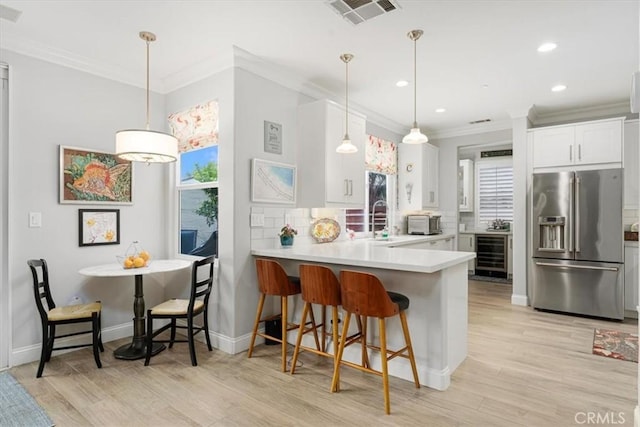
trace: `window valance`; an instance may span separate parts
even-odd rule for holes
[[[396,143],[384,140],[369,134],[366,144],[365,155],[365,168],[369,171],[390,175],[397,174],[397,147]]]
[[[211,101],[192,107],[185,111],[171,114],[168,119],[172,134],[178,139],[179,143],[178,149],[180,153],[217,144],[218,142],[218,121],[219,116],[218,103],[215,101]]]

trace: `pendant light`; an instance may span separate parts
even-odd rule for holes
[[[417,144],[426,143],[428,140],[427,136],[423,134],[418,126],[416,116],[417,83],[416,48],[417,40],[422,36],[423,32],[422,30],[412,30],[407,34],[410,39],[414,42],[414,119],[412,128],[409,133],[403,138],[402,142],[408,144]]]
[[[349,119],[348,112],[348,66],[349,62],[353,59],[354,55],[346,53],[340,56],[340,59],[345,63],[346,69],[346,89],[345,118],[345,134],[342,142],[337,148],[335,152],[345,154],[355,153],[359,150],[357,148],[351,141],[348,134],[348,123]]]
[[[178,150],[178,142],[176,138],[169,134],[162,132],[150,130],[149,98],[150,94],[149,85],[149,48],[150,42],[155,41],[157,37],[152,33],[143,31],[138,34],[146,43],[146,129],[135,129],[121,130],[116,133],[116,155],[121,159],[138,162],[153,163],[162,163],[173,162],[177,160]]]

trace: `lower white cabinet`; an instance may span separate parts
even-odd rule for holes
[[[476,252],[475,243],[475,235],[472,233],[460,233],[458,239],[458,251],[471,252]],[[475,274],[475,259],[473,259],[468,261],[468,270],[469,274]]]
[[[638,244],[629,244],[625,243],[625,290],[624,307],[626,312],[627,310],[626,316],[630,314],[629,311],[637,316],[638,314],[636,308],[639,304],[638,284],[639,258],[638,260],[639,252]]]
[[[402,244],[393,247],[403,248],[420,249],[438,250],[442,250],[453,251],[453,237],[444,237],[444,238],[412,243]]]

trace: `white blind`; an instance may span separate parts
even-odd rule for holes
[[[513,169],[511,165],[482,164],[478,161],[477,168],[478,212],[478,221],[481,226],[487,225],[487,222],[499,219],[509,221],[513,221]]]

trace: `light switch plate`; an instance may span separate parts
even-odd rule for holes
[[[38,228],[42,226],[42,216],[40,212],[29,212],[29,227],[32,228]]]
[[[250,226],[253,227],[261,227],[265,225],[265,223],[264,214],[251,214],[250,221]]]

